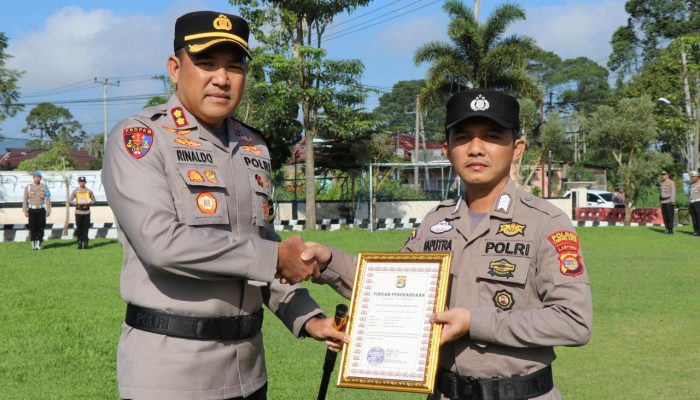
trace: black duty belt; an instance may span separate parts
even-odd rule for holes
[[[199,340],[240,340],[253,338],[260,332],[263,320],[263,310],[261,309],[250,315],[227,317],[195,317],[174,315],[151,309],[128,304],[127,306],[125,322],[131,327],[150,332],[175,337]]]
[[[553,381],[551,365],[543,369],[527,375],[521,376],[515,375],[510,378],[490,379],[483,379],[461,376],[445,370],[441,371],[438,378],[438,391],[450,399],[467,400],[522,400],[544,395],[553,389]]]

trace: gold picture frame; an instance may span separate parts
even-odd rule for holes
[[[451,252],[374,252],[359,254],[346,332],[352,339],[343,348],[337,386],[347,388],[356,388],[429,394],[434,391],[437,368],[442,325],[430,323],[427,319],[430,313],[440,312],[445,309],[450,274]]]

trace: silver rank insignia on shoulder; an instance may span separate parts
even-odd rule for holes
[[[439,234],[447,232],[453,229],[453,226],[449,224],[446,220],[442,220],[435,224],[430,227],[430,231],[433,233]]]
[[[508,212],[511,201],[511,197],[507,194],[502,194],[499,199],[499,200],[495,209],[495,211],[501,211],[505,213],[507,213]]]
[[[490,104],[483,95],[478,95],[470,104],[471,109],[474,111],[483,111],[487,110],[490,106]]]

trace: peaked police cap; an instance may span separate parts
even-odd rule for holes
[[[519,105],[516,99],[511,96],[501,92],[489,89],[470,89],[458,93],[449,99],[447,105],[446,120],[445,127],[446,131],[463,121],[476,117],[481,117],[489,119],[495,122],[505,128],[514,129],[517,135],[519,132]]]
[[[250,58],[248,41],[249,35],[249,25],[243,18],[234,15],[210,11],[198,11],[185,14],[177,19],[175,25],[174,49],[175,53],[182,47],[189,53],[199,53],[215,45],[222,44],[233,44],[237,46]]]

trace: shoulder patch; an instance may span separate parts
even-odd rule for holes
[[[574,277],[583,273],[584,271],[584,266],[580,254],[580,247],[578,235],[572,231],[560,230],[549,235],[547,238],[557,251],[560,264],[560,271],[562,275]]]
[[[129,154],[136,159],[139,159],[145,156],[150,150],[153,144],[154,138],[153,132],[151,128],[140,126],[128,127],[123,130],[123,141],[126,149]]]

